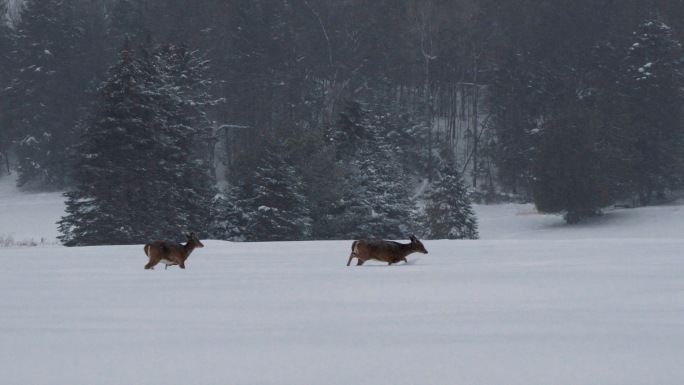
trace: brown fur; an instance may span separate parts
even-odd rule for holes
[[[402,261],[407,262],[406,256],[415,252],[419,252],[424,254],[428,253],[424,246],[414,235],[409,236],[412,243],[404,244],[392,241],[380,240],[358,240],[353,242],[352,249],[347,265],[350,266],[352,259],[357,257],[357,267],[369,260],[376,260],[389,263],[388,265]]]
[[[187,235],[187,243],[183,245],[167,241],[152,241],[145,244],[144,247],[145,254],[149,257],[149,262],[145,265],[144,269],[154,269],[154,266],[160,262],[164,262],[166,268],[171,265],[178,265],[181,269],[185,269],[185,262],[194,249],[204,247],[204,246],[194,233]]]

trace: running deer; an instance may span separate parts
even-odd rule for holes
[[[347,266],[351,265],[352,258],[357,258],[357,266],[363,265],[367,261],[371,259],[386,262],[390,265],[402,261],[407,262],[406,256],[415,252],[419,252],[425,254],[429,253],[424,246],[415,236],[411,235],[409,244],[404,244],[392,241],[380,240],[362,240],[354,241],[352,245],[352,250],[348,261]]]
[[[189,235],[186,235],[187,243],[183,245],[167,241],[152,241],[145,244],[144,249],[145,253],[149,258],[149,262],[145,265],[144,269],[154,269],[154,266],[161,262],[165,264],[165,269],[172,265],[179,265],[180,269],[185,269],[185,262],[195,248],[205,247],[194,233],[190,233]]]

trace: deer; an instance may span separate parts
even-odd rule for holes
[[[161,262],[165,264],[165,269],[173,265],[178,265],[181,269],[185,269],[185,262],[194,249],[205,247],[194,233],[186,234],[187,243],[184,245],[168,241],[161,241],[157,240],[148,242],[144,246],[144,252],[149,258],[149,262],[143,267],[146,269],[154,269],[154,266]]]
[[[352,259],[357,258],[357,266],[362,266],[367,260],[376,260],[386,262],[390,265],[403,261],[408,264],[406,256],[415,252],[426,254],[428,253],[423,244],[412,234],[410,238],[411,243],[407,244],[403,244],[398,242],[383,240],[357,240],[352,243],[352,247],[347,266],[350,266]]]

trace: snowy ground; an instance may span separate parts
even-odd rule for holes
[[[560,217],[537,215],[529,205],[478,206],[481,241],[423,241],[430,254],[409,257],[410,264],[389,267],[369,262],[363,267],[346,267],[350,241],[235,244],[209,240],[188,259],[186,271],[176,267],[146,271],[142,246],[66,248],[57,245],[0,248],[0,384],[167,384],[392,384],[574,384],[684,384],[684,205],[677,203],[651,208],[611,211],[587,224],[567,228]],[[19,194],[6,179],[0,179],[0,234],[13,233],[15,240],[53,238],[58,234],[54,225],[64,210],[60,194]]]

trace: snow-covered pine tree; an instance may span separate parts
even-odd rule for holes
[[[411,111],[409,107],[393,101],[386,101],[386,107],[381,108],[379,113],[375,114],[371,120],[372,127],[376,127],[375,136],[382,139],[382,144],[393,156],[394,160],[401,168],[405,174],[416,175],[424,175],[429,166],[427,129],[424,123],[419,121],[416,113]]]
[[[9,73],[11,66],[11,57],[13,41],[12,34],[8,18],[8,0],[0,0],[0,85],[9,85]],[[6,88],[4,87],[0,88],[0,92]]]
[[[250,185],[239,188],[239,195],[235,204],[239,207],[246,219],[245,234],[245,239],[249,241],[285,241],[310,239],[312,222],[306,199],[303,193],[305,186],[297,169],[288,162],[288,145],[278,138],[271,138],[266,145],[261,156],[260,161],[253,173]]]
[[[10,29],[7,18],[8,12],[8,0],[0,0],[0,175],[4,174],[3,169],[9,173],[8,149],[13,138],[13,133],[10,129],[11,126],[9,122],[10,96],[11,72],[12,64],[11,55],[13,42]]]
[[[328,140],[324,132],[318,127],[312,127],[305,123],[290,124],[281,129],[287,133],[287,142],[289,150],[288,161],[301,177],[301,181],[306,187],[301,191],[306,201],[309,214],[315,224],[312,228],[311,239],[331,239],[337,218],[333,214],[342,195],[342,191],[347,182],[344,178],[344,173],[335,162],[335,150]]]
[[[165,185],[157,189],[149,175],[152,167],[158,167],[159,163],[153,161],[150,151],[155,145],[154,133],[158,130],[153,92],[149,91],[148,71],[143,61],[134,59],[128,51],[124,50],[120,61],[110,70],[110,77],[106,85],[100,90],[102,99],[99,110],[91,126],[87,127],[82,135],[82,142],[76,146],[78,156],[75,162],[75,171],[72,176],[76,184],[75,189],[65,194],[67,215],[59,221],[60,241],[67,246],[138,243],[146,241],[145,237],[151,235],[144,230],[146,222],[157,222],[164,225],[166,219],[155,206],[165,199]],[[154,186],[156,191],[150,191],[149,185]]]
[[[632,144],[627,152],[631,171],[628,178],[633,185],[634,192],[639,196],[642,205],[650,204],[652,194],[663,195],[666,188],[681,187],[684,183],[684,174],[682,166],[684,162],[684,126],[682,122],[684,118],[684,72],[681,67],[684,62],[684,53],[671,28],[658,19],[641,23],[633,34],[631,44],[623,61],[624,85],[623,91],[627,96],[629,106],[630,124],[628,129]]]
[[[339,159],[346,161],[354,158],[362,143],[370,138],[370,134],[369,129],[371,124],[368,117],[370,112],[365,109],[361,102],[357,101],[348,101],[344,109],[339,114],[338,119],[334,127],[330,133],[331,140],[335,145]]]
[[[399,239],[404,238],[415,229],[415,203],[412,198],[413,176],[403,170],[396,149],[396,139],[387,136],[395,132],[383,127],[382,114],[378,114],[372,121],[368,118],[372,113],[362,108],[361,103],[351,103],[341,115],[333,138],[339,153],[339,161],[349,173],[345,178],[348,182],[344,197],[336,209],[339,220],[337,228],[339,238],[384,238]]]
[[[371,210],[371,215],[360,228],[365,227],[365,237],[397,239],[403,239],[410,233],[414,232],[416,220],[416,208],[412,193],[415,181],[412,175],[404,172],[397,158],[386,148],[381,143],[373,142],[370,146],[362,149],[359,153],[359,158],[354,161],[356,170],[360,172],[360,184],[364,190],[361,194],[362,200]]]
[[[166,47],[136,59],[128,50],[123,50],[119,61],[110,71],[110,78],[101,91],[102,99],[99,111],[92,124],[85,131],[77,148],[76,170],[73,177],[77,184],[75,189],[67,193],[67,215],[59,222],[62,242],[68,246],[141,243],[152,238],[173,239],[188,231],[206,235],[212,222],[210,208],[215,192],[206,161],[196,154],[196,146],[202,135],[194,124],[201,114],[195,107],[207,104],[203,87],[209,86],[204,82],[202,67],[180,66],[176,61],[174,48]],[[183,63],[196,63],[190,54]],[[184,83],[183,76],[194,79],[192,83]],[[184,74],[179,78],[170,75],[179,71]]]
[[[198,51],[192,51],[183,46],[165,45],[156,50],[152,56],[153,62],[152,68],[156,68],[154,74],[159,77],[159,116],[166,116],[165,122],[154,139],[165,144],[165,148],[159,147],[159,152],[155,159],[164,159],[164,167],[159,174],[170,181],[172,196],[164,210],[176,210],[175,226],[183,226],[189,231],[193,231],[205,236],[211,234],[211,203],[217,192],[211,170],[212,166],[206,154],[208,129],[210,123],[207,117],[207,110],[218,103],[208,92],[214,82],[207,76],[208,62],[202,58]]]
[[[246,227],[248,223],[248,219],[245,213],[238,204],[240,197],[247,196],[244,192],[242,183],[231,185],[226,187],[223,191],[216,195],[212,205],[212,217],[214,222],[211,226],[214,237],[217,239],[233,241],[245,241]]]
[[[91,89],[90,84],[101,71],[96,62],[101,55],[101,45],[93,42],[98,37],[93,28],[102,24],[94,19],[101,15],[87,12],[94,9],[76,0],[27,0],[24,5],[19,22],[16,26],[16,48],[14,52],[15,70],[13,74],[12,98],[16,121],[20,134],[16,149],[17,158],[18,186],[33,182],[44,185],[61,187],[65,184],[69,169],[66,150],[77,135],[75,129]]]
[[[425,203],[424,211],[426,238],[433,239],[478,239],[477,221],[470,202],[467,189],[456,165],[451,162],[445,162],[439,169],[438,176],[424,195]]]

